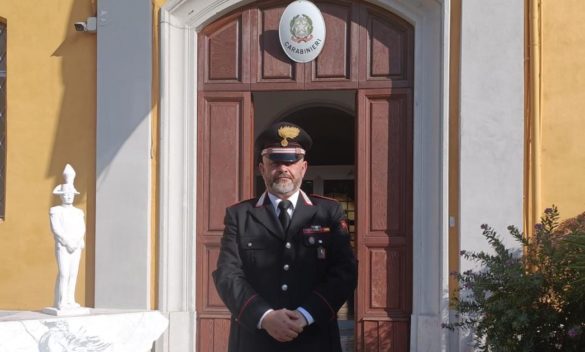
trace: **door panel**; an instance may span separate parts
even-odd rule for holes
[[[411,312],[412,230],[412,97],[410,89],[371,89],[358,91],[357,146],[358,205],[357,230],[357,249],[359,265],[356,322],[357,351],[380,351],[403,352],[408,350],[410,316]]]
[[[360,32],[360,44],[359,88],[409,87],[413,86],[414,30],[411,25],[398,17],[388,12],[372,6],[362,6],[360,18],[361,27]]]
[[[200,338],[198,344],[198,351],[220,352],[224,352],[228,350],[229,330],[229,326],[230,322],[229,319],[199,319],[198,330],[200,335],[206,338]]]
[[[364,337],[364,348],[358,351],[371,352],[383,352],[404,351],[408,351],[408,345],[403,336],[408,336],[408,327],[403,324],[399,324],[388,321],[365,321],[362,327],[362,331],[357,332]]]
[[[197,283],[198,287],[196,301],[198,316],[198,345],[200,351],[227,351],[227,343],[229,331],[229,312],[223,304],[215,288],[211,274],[215,270],[224,226],[223,221],[226,207],[252,196],[253,138],[253,117],[250,92],[201,92],[199,98],[198,105],[198,140],[197,191],[198,195],[197,210]]]
[[[304,68],[304,64],[294,62],[288,58],[281,47],[278,33],[280,20],[281,16],[289,2],[278,1],[259,5],[257,9],[252,9],[252,34],[251,51],[253,56],[252,60],[253,64],[251,69],[252,73],[252,89],[256,90],[285,89],[302,89],[303,85]]]
[[[245,10],[231,15],[218,21],[207,27],[198,35],[198,86],[208,91],[213,90],[248,90],[250,82],[250,10]]]
[[[305,64],[305,89],[318,89],[323,87],[332,88],[357,88],[358,64],[359,8],[357,3],[338,1],[320,1],[315,3],[321,11],[326,25],[326,37],[325,44],[321,53],[314,61]]]

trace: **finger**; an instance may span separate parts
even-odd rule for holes
[[[305,325],[306,325],[304,316],[300,316],[300,313],[294,312],[291,313],[297,313],[290,316],[289,315],[289,319],[287,321],[287,327],[293,330],[298,333],[302,332]]]
[[[294,332],[296,331],[289,330],[287,333],[286,338],[287,336],[287,341],[291,341],[292,340],[298,336],[298,333]]]
[[[303,331],[303,327],[301,325],[298,320],[294,321],[293,321],[288,325],[289,329],[290,329],[296,333],[297,335]]]
[[[285,325],[287,326],[282,327],[287,331],[294,334],[296,335],[292,337],[295,337],[303,331],[303,328],[297,322],[291,321]]]
[[[277,331],[269,333],[274,339],[280,342],[286,342],[288,341],[286,335],[285,335],[280,331]]]
[[[291,319],[296,320],[300,318],[300,313],[296,311],[294,311],[286,310],[285,312],[286,316],[290,318]]]
[[[280,330],[281,335],[286,337],[289,338],[294,338],[298,336],[298,332],[295,330],[293,325],[291,325],[287,324],[287,325],[282,327]]]
[[[281,342],[287,342],[292,340],[297,336],[298,336],[297,334],[288,332],[282,332],[278,335],[277,336],[277,340]]]
[[[279,336],[274,336],[277,341],[282,342],[287,342],[286,338],[283,336],[277,335]]]
[[[308,325],[308,321],[307,319],[301,312],[297,311],[296,311],[298,318],[297,322],[301,325],[300,326],[304,328],[304,327]]]

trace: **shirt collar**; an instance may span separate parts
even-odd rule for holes
[[[276,213],[278,213],[277,208],[278,210],[278,204],[283,200],[269,192],[267,192],[269,198],[273,206]],[[301,190],[297,190],[296,192],[291,195],[288,199],[292,204],[292,210],[294,211],[295,208],[299,197],[300,191]]]

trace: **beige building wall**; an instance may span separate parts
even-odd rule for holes
[[[151,115],[153,116],[152,123],[152,151],[155,157],[151,158],[152,185],[151,191],[153,195],[151,213],[151,241],[152,245],[151,252],[152,259],[151,266],[151,309],[159,309],[159,286],[159,260],[159,242],[158,238],[159,218],[159,166],[160,150],[158,142],[160,138],[159,125],[159,109],[158,104],[160,93],[160,74],[159,67],[160,39],[157,33],[160,33],[159,19],[160,9],[167,0],[153,0],[153,5],[152,10],[153,30],[152,35],[153,39],[152,56],[153,69],[152,96],[152,108]]]
[[[562,218],[572,217],[585,211],[585,89],[585,23],[582,18],[585,11],[585,2],[581,0],[564,0],[562,4],[554,0],[542,0],[541,7],[541,77],[540,126],[541,142],[540,146],[541,184],[540,210],[554,204],[558,206]]]
[[[87,232],[87,248],[83,255],[77,287],[77,298],[80,304],[91,306],[93,302],[93,268],[95,188],[96,46],[96,34],[74,32],[73,24],[96,14],[92,0],[26,1],[0,0],[0,16],[6,19],[8,36],[7,53],[7,141],[6,213],[4,221],[0,223],[0,309],[38,309],[52,304],[57,267],[54,255],[54,241],[49,227],[48,212],[51,206],[59,204],[59,198],[51,194],[53,188],[62,181],[62,172],[66,163],[70,163],[77,172],[76,187],[80,193],[74,204],[86,212]]]

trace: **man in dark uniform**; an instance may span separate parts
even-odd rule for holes
[[[245,201],[227,208],[225,226],[217,268],[213,275],[217,291],[232,314],[229,341],[229,352],[341,352],[339,331],[337,323],[337,311],[356,287],[356,262],[350,245],[346,219],[340,204],[331,199],[307,195],[299,189],[308,165],[304,158],[313,141],[306,132],[294,124],[281,122],[267,129],[257,138],[256,145],[260,151],[259,169],[267,189],[259,198]]]

